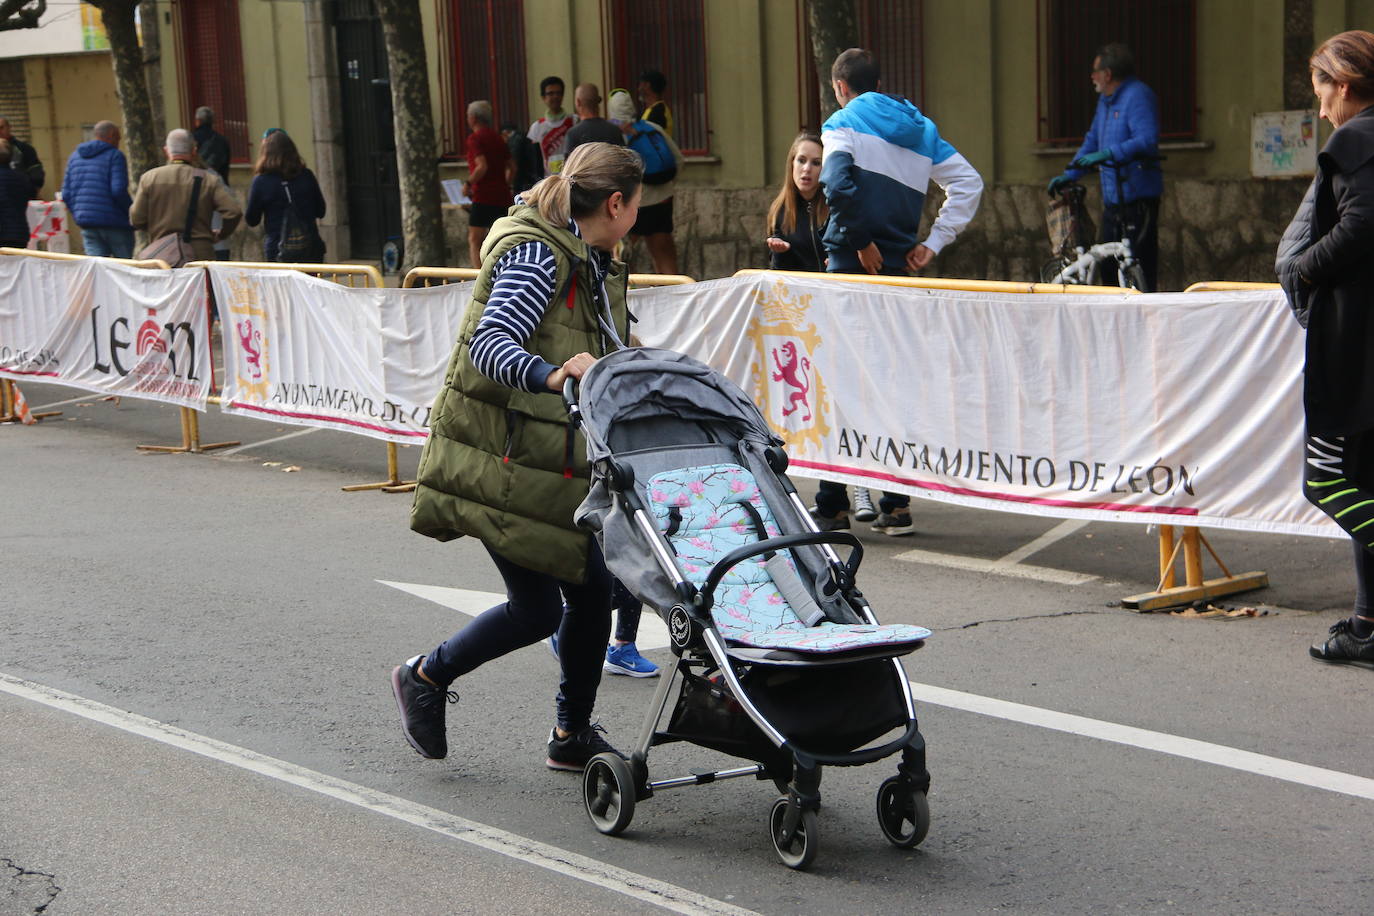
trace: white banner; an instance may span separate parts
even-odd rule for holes
[[[443,375],[472,286],[471,282],[424,289],[353,289],[293,271],[250,270],[212,265],[209,269],[221,314],[225,372],[222,405],[226,412],[302,425],[332,428],[396,442],[417,442],[427,437],[428,412],[443,381]]]
[[[681,350],[716,367],[753,396],[788,447],[793,473],[965,505],[1055,517],[1179,524],[1343,538],[1341,530],[1301,496],[1303,336],[1279,291],[1108,296],[965,293],[757,275],[630,293],[643,344]]]
[[[38,379],[107,394],[155,400],[204,410],[210,387],[211,370],[204,274],[195,270],[149,270],[100,259],[61,260],[16,255],[0,257],[0,376],[17,380]]]

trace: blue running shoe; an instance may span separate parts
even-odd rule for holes
[[[603,670],[611,674],[642,678],[655,677],[659,675],[658,666],[642,656],[634,643],[630,642],[622,645],[610,645],[607,649]]]

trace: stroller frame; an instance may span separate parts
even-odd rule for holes
[[[645,539],[659,567],[672,582],[679,599],[666,616],[676,662],[661,679],[646,718],[628,760],[614,754],[600,754],[584,769],[583,798],[589,817],[600,832],[614,836],[629,827],[636,805],[661,791],[743,777],[772,780],[780,793],[769,814],[769,833],[778,856],[791,868],[806,868],[814,859],[818,846],[817,812],[819,808],[822,766],[859,766],[901,753],[896,775],[884,780],[877,794],[878,821],[884,835],[897,848],[913,848],[924,839],[931,822],[926,798],[930,779],[910,685],[898,656],[914,650],[864,649],[792,662],[814,668],[886,659],[899,684],[905,727],[898,738],[839,754],[808,748],[788,738],[753,701],[738,669],[786,666],[785,660],[733,656],[711,615],[715,589],[725,574],[739,562],[761,554],[808,545],[816,546],[825,558],[832,588],[861,619],[877,627],[876,617],[854,581],[864,551],[861,542],[849,532],[820,532],[786,474],[787,457],[777,442],[767,448],[743,439],[737,444],[741,452],[754,451],[774,473],[805,532],[767,537],[731,551],[715,563],[700,588],[688,580],[635,486],[633,469],[609,457],[603,470],[615,497],[624,501],[632,522]],[[715,770],[693,770],[689,775],[650,780],[647,760],[653,747],[688,739],[659,730],[678,681],[698,671],[716,671],[732,699],[778,752],[775,761]],[[598,433],[582,420],[571,379],[563,390],[572,422],[593,442]],[[843,562],[834,547],[841,544],[852,548],[848,559]]]

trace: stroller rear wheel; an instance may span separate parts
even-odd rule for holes
[[[883,781],[877,795],[877,812],[879,825],[885,838],[895,847],[905,849],[913,848],[923,841],[928,832],[930,824],[930,812],[926,793],[918,790],[905,777],[895,776]]]
[[[782,797],[775,801],[770,813],[769,823],[771,839],[775,850],[784,864],[793,869],[806,869],[814,860],[818,851],[818,820],[815,811],[808,809],[801,809],[800,819],[790,839],[783,842],[784,824],[789,805],[789,797]]]
[[[593,758],[586,765],[583,778],[583,792],[586,811],[593,824],[601,833],[612,836],[620,834],[630,823],[633,817],[636,800],[636,788],[630,764],[618,755],[611,753],[602,753]]]

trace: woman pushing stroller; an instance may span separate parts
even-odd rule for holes
[[[446,757],[445,704],[458,702],[451,683],[485,663],[558,632],[562,672],[546,765],[554,769],[579,771],[596,754],[613,750],[590,721],[609,637],[611,579],[596,541],[573,523],[573,512],[588,493],[586,450],[558,394],[567,378],[579,378],[599,357],[623,345],[629,334],[625,301],[628,273],[609,253],[636,222],[642,175],[640,159],[624,147],[594,142],[576,148],[562,169],[523,194],[508,216],[496,222],[482,248],[482,268],[431,416],[431,434],[421,456],[411,529],[444,542],[468,534],[481,540],[506,584],[507,598],[426,654],[416,656],[393,670],[392,685],[407,742],[425,758]]]

